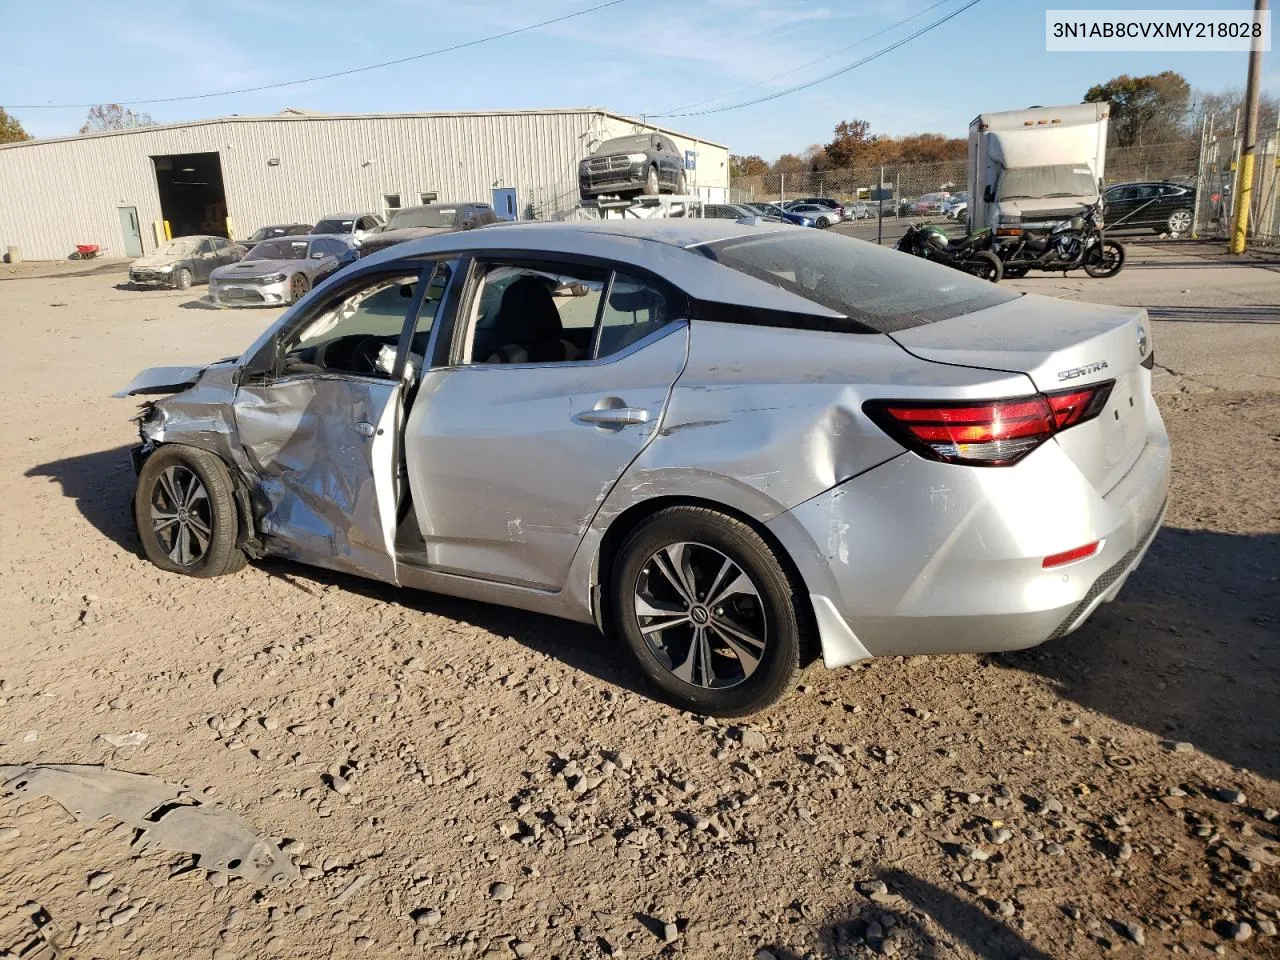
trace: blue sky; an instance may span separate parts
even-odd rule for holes
[[[963,5],[966,0],[949,0],[924,13],[937,0],[627,0],[610,9],[475,48],[348,77],[269,91],[139,107],[162,123],[229,114],[270,114],[290,105],[328,113],[525,108],[598,105],[627,114],[660,114],[689,103],[728,95],[705,106],[733,103],[805,81],[873,52]],[[0,100],[36,137],[75,133],[87,110],[21,109],[12,104],[96,102],[194,94],[288,80],[418,53],[586,8],[594,0],[200,0],[125,0],[111,4],[4,4],[0,11],[0,34],[5,37],[6,65],[0,76]],[[1179,70],[1195,88],[1243,87],[1247,61],[1244,53],[1045,53],[1044,9],[1107,7],[1105,0],[984,0],[943,26],[850,73],[778,100],[720,114],[667,118],[663,123],[768,158],[829,139],[835,122],[856,117],[870,121],[873,133],[894,134],[932,131],[961,137],[977,112],[1078,101],[1089,86],[1118,74]],[[1123,7],[1247,9],[1248,0],[1124,0]],[[1264,59],[1264,88],[1280,94],[1280,50]],[[831,58],[771,81],[766,79],[829,53]],[[921,15],[893,31],[859,42],[918,11]]]

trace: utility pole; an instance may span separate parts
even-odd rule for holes
[[[1244,109],[1245,116],[1241,141],[1240,162],[1230,245],[1229,250],[1233,255],[1246,252],[1248,221],[1252,198],[1257,134],[1259,93],[1262,61],[1261,36],[1254,39],[1250,49]],[[1255,0],[1254,13],[1254,23],[1261,24],[1267,7],[1267,0]]]

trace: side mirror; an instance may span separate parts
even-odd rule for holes
[[[983,196],[984,202],[990,203],[995,201],[994,187],[992,185],[988,185],[984,187]]]
[[[316,251],[311,254],[311,259],[322,259],[327,255],[321,251]]]

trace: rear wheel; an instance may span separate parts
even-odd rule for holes
[[[1110,278],[1119,273],[1123,267],[1125,256],[1125,250],[1121,244],[1112,240],[1107,240],[1092,248],[1084,265],[1084,270],[1090,276],[1096,278]]]
[[[190,270],[184,267],[177,270],[173,276],[173,285],[175,289],[182,290],[186,290],[190,288],[192,284],[192,275]]]
[[[1179,236],[1190,231],[1192,224],[1192,216],[1190,210],[1175,210],[1170,216],[1167,222],[1168,233],[1174,236]]]
[[[687,179],[683,169],[678,176],[675,193],[678,195],[687,195]]]
[[[645,195],[657,195],[659,192],[659,180],[657,166],[650,166],[648,171],[642,192]]]
[[[230,573],[243,568],[247,558],[237,546],[238,516],[231,479],[226,467],[217,456],[193,447],[175,444],[162,446],[148,457],[140,472],[134,499],[135,522],[147,558],[162,569],[197,577],[210,577]]]
[[[786,693],[796,682],[807,660],[809,644],[801,613],[803,601],[768,544],[749,525],[711,509],[680,505],[659,511],[629,535],[617,555],[610,586],[614,619],[638,667],[671,702],[693,711],[724,716],[744,715],[766,708]]]
[[[831,225],[832,221],[825,216],[819,216],[816,221],[816,226],[820,229],[828,229]]]
[[[987,251],[978,251],[970,255],[964,263],[965,271],[979,278],[994,283],[999,283],[1004,274],[1003,265],[998,257]]]

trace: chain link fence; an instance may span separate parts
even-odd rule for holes
[[[729,199],[735,203],[766,202],[776,203],[812,197],[830,197],[841,201],[852,218],[841,230],[862,238],[892,244],[911,222],[934,221],[958,232],[964,229],[964,218],[948,220],[942,209],[946,195],[968,191],[967,159],[928,163],[897,163],[880,166],[791,173],[771,173],[733,179]],[[1224,240],[1229,234],[1238,165],[1239,135],[1211,136],[1207,133],[1201,142],[1191,139],[1107,150],[1106,186],[1136,182],[1177,184],[1195,189],[1193,227],[1181,236]],[[1275,135],[1259,139],[1251,204],[1250,235],[1253,244],[1280,244],[1280,128]],[[1159,233],[1159,227],[1141,227],[1140,232]],[[1117,222],[1117,229],[1126,230],[1124,222]]]

